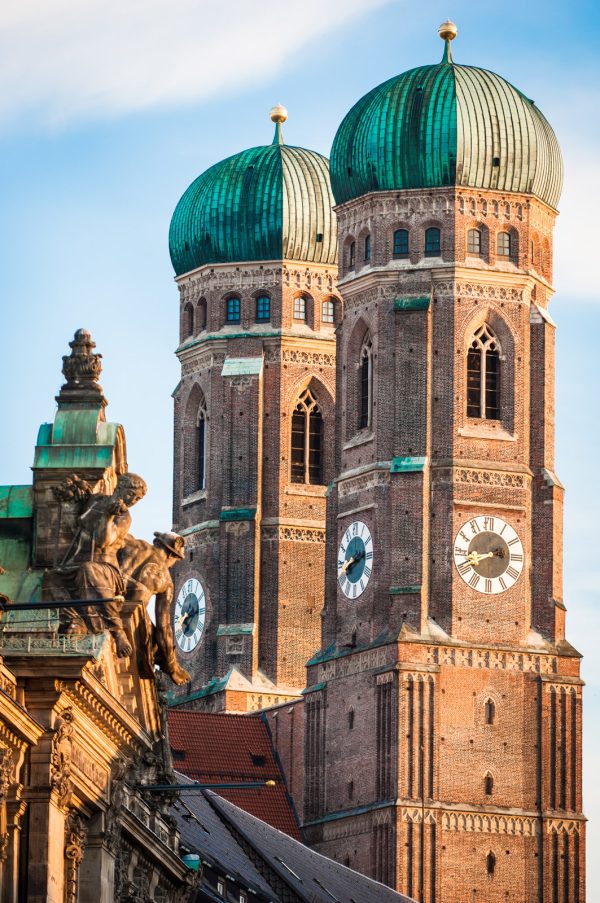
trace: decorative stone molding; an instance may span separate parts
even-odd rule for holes
[[[390,477],[389,470],[376,470],[354,477],[338,481],[338,497],[343,498],[384,485],[389,483]]]
[[[539,832],[539,819],[531,816],[511,816],[474,813],[444,812],[442,816],[442,830],[447,831],[465,833],[474,833],[497,834],[527,837],[536,836]]]
[[[525,488],[526,475],[513,473],[465,468],[454,469],[454,483],[496,486],[514,488]]]
[[[319,680],[327,681],[332,679],[351,675],[388,665],[388,650],[385,646],[328,661],[319,665]],[[391,647],[393,655],[396,647]]]
[[[454,281],[434,282],[434,293],[436,298],[447,297],[460,297],[479,298],[488,300],[511,301],[521,302],[525,300],[525,289],[521,287]]]
[[[554,834],[565,834],[572,836],[581,833],[584,822],[579,820],[565,819],[551,819],[546,821],[546,832],[551,835]]]
[[[5,801],[11,784],[13,780],[14,768],[15,764],[12,750],[6,748],[0,749],[0,805]]]
[[[57,719],[57,725],[52,741],[50,765],[50,781],[52,788],[58,794],[58,803],[60,808],[67,809],[70,802],[73,790],[73,782],[71,778],[71,762],[74,731],[73,721],[74,721],[73,709],[69,707],[64,709]]]
[[[402,821],[409,823],[418,824],[424,823],[425,824],[435,825],[437,823],[436,814],[430,810],[425,810],[425,813],[421,808],[411,807],[402,807],[400,811]]]
[[[78,895],[78,874],[79,866],[83,858],[87,837],[87,830],[80,816],[75,812],[70,812],[65,821],[65,859],[67,859],[65,881],[65,903],[77,903]]]
[[[317,543],[326,543],[325,528],[304,528],[300,527],[279,525],[263,527],[261,531],[262,538],[267,541],[287,541]]]
[[[268,348],[265,352],[265,360],[269,363],[279,362],[290,363],[296,363],[315,366],[335,367],[336,355],[320,352],[313,352],[302,349],[290,349]]]
[[[441,646],[432,646],[426,648],[426,661],[433,664],[482,669],[510,671],[525,673],[552,674],[557,672],[557,660],[555,656],[531,653],[484,649],[469,649]]]
[[[196,301],[209,292],[214,291],[224,293],[230,291],[248,292],[268,286],[272,288],[278,285],[291,286],[302,286],[322,292],[333,292],[335,288],[335,280],[337,273],[337,267],[330,265],[301,267],[282,265],[256,267],[231,264],[218,266],[206,266],[192,276],[182,278],[178,284],[181,302]]]

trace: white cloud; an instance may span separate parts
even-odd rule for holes
[[[318,36],[391,1],[389,0],[189,0],[54,0],[8,0],[0,17],[0,122],[32,112],[47,123],[59,123],[83,115],[87,117],[113,115],[154,106],[204,99],[232,86],[261,82],[279,69],[292,54]]]

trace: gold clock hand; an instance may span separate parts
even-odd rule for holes
[[[349,567],[350,567],[354,564],[357,559],[353,556],[345,561],[341,569],[341,573],[345,574]]]
[[[468,555],[468,560],[471,565],[477,567],[479,563],[488,558],[493,557],[497,553],[491,552],[480,554],[476,552],[473,552]]]

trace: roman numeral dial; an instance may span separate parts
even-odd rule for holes
[[[486,515],[475,517],[465,523],[458,532],[455,539],[453,552],[455,565],[462,580],[477,591],[486,594],[498,594],[511,588],[520,577],[524,564],[524,552],[522,543],[515,529],[504,520],[496,516]]]
[[[346,529],[339,544],[337,567],[338,583],[345,596],[352,600],[357,599],[366,589],[373,571],[373,540],[367,525],[361,521],[352,522]]]
[[[174,615],[174,629],[176,642],[183,652],[192,652],[199,644],[204,633],[206,609],[206,600],[202,583],[197,578],[188,578],[181,587],[177,596]]]

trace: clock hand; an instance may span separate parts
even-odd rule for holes
[[[493,557],[497,553],[493,552],[489,552],[484,554],[480,554],[475,551],[468,554],[468,560],[471,565],[476,567],[484,560],[488,558]]]
[[[348,569],[352,567],[352,566],[356,561],[357,559],[353,556],[345,561],[341,569],[341,574],[345,574]]]

